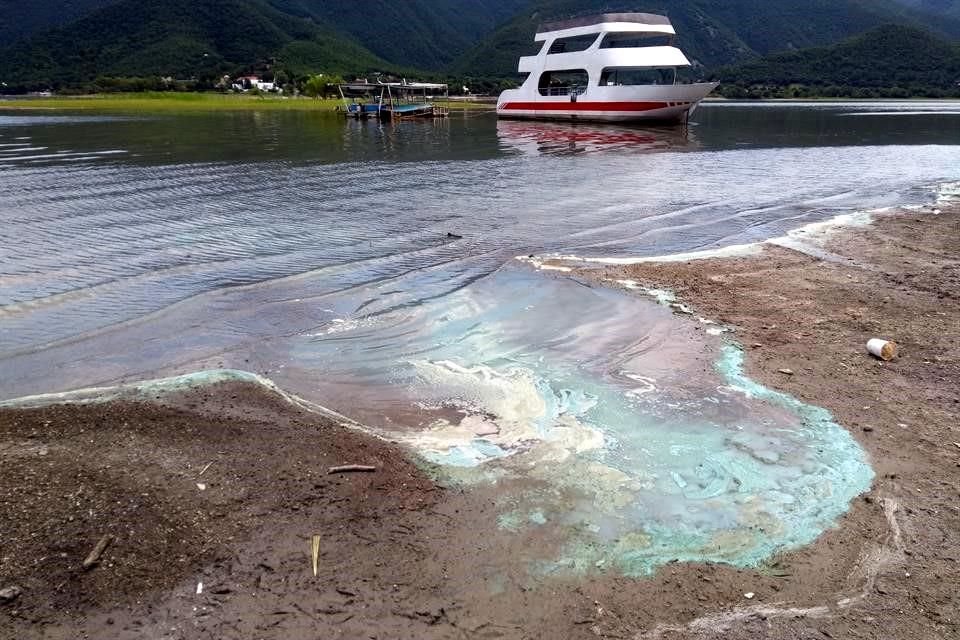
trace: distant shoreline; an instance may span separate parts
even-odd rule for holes
[[[191,93],[170,93],[91,94],[78,96],[24,97],[0,98],[0,113],[14,111],[59,110],[112,112],[199,112],[262,111],[289,111],[334,113],[344,102],[338,98],[316,99],[305,97],[255,96],[243,94]],[[435,104],[458,110],[490,109],[490,104],[457,100],[436,100]]]

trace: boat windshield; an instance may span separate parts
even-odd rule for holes
[[[648,85],[671,85],[676,84],[677,72],[675,67],[668,67],[664,68],[607,68],[602,71],[599,86],[625,86]]]
[[[673,46],[674,42],[674,36],[668,34],[658,33],[638,33],[634,32],[622,33],[618,33],[612,32],[605,35],[600,46],[601,49],[619,48],[642,48],[662,46]]]

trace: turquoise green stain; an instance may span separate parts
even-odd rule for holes
[[[846,512],[851,500],[869,488],[874,475],[864,452],[848,431],[841,427],[826,409],[806,404],[787,394],[770,389],[747,377],[743,370],[744,352],[735,344],[726,344],[715,366],[726,384],[749,397],[789,410],[801,418],[799,433],[794,433],[814,455],[791,484],[800,494],[797,499],[782,493],[756,513],[751,524],[743,523],[726,531],[698,531],[695,527],[681,526],[646,525],[613,541],[600,541],[588,531],[575,532],[560,559],[539,565],[544,573],[566,572],[581,573],[598,570],[615,569],[629,576],[648,576],[659,566],[671,561],[717,562],[746,567],[757,567],[776,553],[810,544]],[[764,489],[763,477],[743,491],[743,506],[750,504],[752,492]],[[747,479],[764,470],[759,468],[741,470],[736,476]],[[707,489],[696,496],[685,494],[686,498],[709,499],[714,492],[707,483]],[[712,456],[723,465],[723,454]],[[763,510],[777,506],[776,514]]]
[[[744,374],[742,349],[733,344],[723,345],[714,367],[728,391],[748,397],[753,402],[781,409],[796,417],[789,425],[768,424],[770,437],[786,435],[796,449],[787,453],[760,445],[756,434],[717,425],[686,422],[660,425],[628,412],[605,389],[584,379],[565,378],[579,392],[549,393],[557,403],[574,408],[575,413],[603,428],[607,441],[604,451],[582,454],[546,470],[545,481],[580,496],[580,500],[508,488],[497,506],[502,510],[497,522],[501,530],[517,533],[533,526],[564,526],[568,542],[558,558],[537,565],[542,573],[580,573],[614,570],[633,576],[645,576],[669,561],[718,562],[747,567],[757,567],[776,553],[809,544],[845,512],[853,498],[869,488],[873,475],[865,454],[850,434],[836,423],[830,412],[759,384]],[[443,466],[445,475],[490,482],[493,474],[522,480],[525,471],[511,467],[509,457],[471,468],[456,468],[447,457]],[[611,489],[577,465],[594,458],[627,474],[631,488]],[[637,452],[643,446],[665,447],[656,449],[657,459],[698,460],[675,468],[664,467],[658,475],[651,475]],[[653,520],[641,505],[652,497],[687,510],[684,518]]]

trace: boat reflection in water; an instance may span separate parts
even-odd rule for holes
[[[503,147],[524,153],[554,155],[569,155],[618,150],[649,152],[684,149],[689,150],[698,148],[698,143],[689,126],[681,125],[666,127],[642,127],[561,123],[512,120],[500,120],[497,124],[497,135]]]

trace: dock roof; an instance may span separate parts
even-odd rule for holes
[[[423,90],[447,90],[448,85],[443,83],[409,82],[376,82],[372,83],[362,82],[350,82],[339,85],[345,89],[361,91],[387,87],[394,89]]]

